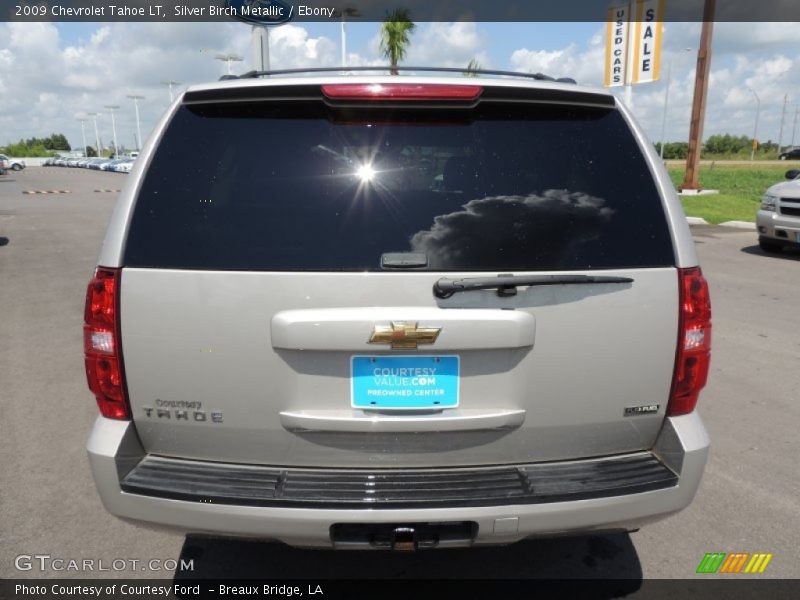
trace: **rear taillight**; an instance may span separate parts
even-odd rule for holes
[[[679,269],[679,291],[680,297],[678,345],[671,393],[667,409],[667,416],[677,416],[692,412],[696,406],[699,394],[706,383],[709,369],[711,336],[711,307],[708,286],[699,267],[684,269]]]
[[[331,84],[322,86],[322,92],[328,98],[336,100],[385,101],[468,101],[475,100],[482,94],[483,86],[471,85],[447,84],[391,84]]]
[[[84,342],[86,374],[89,387],[96,397],[100,412],[104,417],[123,420],[130,418],[130,409],[127,401],[120,345],[119,310],[120,269],[100,268],[96,269],[94,276],[88,285],[84,318]]]

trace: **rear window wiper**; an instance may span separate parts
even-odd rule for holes
[[[513,296],[517,294],[516,286],[525,286],[561,285],[584,284],[606,284],[633,283],[633,278],[614,276],[570,275],[516,275],[505,274],[494,277],[481,277],[454,279],[445,277],[438,280],[433,287],[433,292],[436,297],[444,299],[450,297],[457,292],[486,289],[497,289],[498,296]]]

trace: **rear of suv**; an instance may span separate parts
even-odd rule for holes
[[[710,443],[695,407],[708,373],[711,325],[708,292],[681,207],[658,157],[625,108],[604,91],[553,82],[480,78],[350,76],[235,80],[191,88],[175,103],[142,151],[116,207],[87,296],[85,334],[87,378],[101,410],[87,445],[91,467],[104,507],[117,516],[193,531],[271,538],[295,545],[340,548],[416,548],[508,543],[531,536],[594,530],[630,530],[687,507],[698,488]]]

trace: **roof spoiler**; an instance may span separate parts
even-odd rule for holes
[[[320,67],[274,70],[263,71],[255,70],[249,71],[239,75],[223,75],[219,81],[256,78],[270,76],[339,72],[345,74],[356,72],[423,72],[461,73],[467,75],[487,75],[533,79],[541,81],[550,81],[558,83],[577,84],[573,78],[556,78],[540,73],[528,73],[512,71],[447,67],[379,66],[358,66],[348,67],[341,66],[337,67]]]

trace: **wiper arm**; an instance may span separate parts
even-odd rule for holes
[[[633,278],[613,276],[595,276],[574,274],[576,275],[500,275],[496,277],[481,277],[454,279],[444,277],[438,280],[433,287],[433,292],[435,296],[442,299],[451,297],[455,293],[469,290],[492,289],[497,289],[497,295],[503,297],[516,295],[518,286],[570,285],[577,284],[606,284],[633,283]]]

